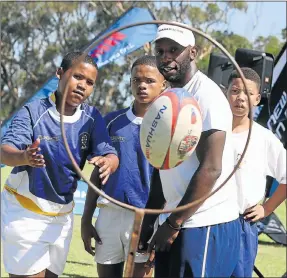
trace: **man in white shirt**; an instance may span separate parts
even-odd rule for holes
[[[258,237],[257,228],[255,222],[271,214],[286,198],[286,151],[278,138],[269,130],[253,121],[252,132],[248,148],[244,158],[235,174],[237,185],[239,210],[241,215],[240,219],[241,223],[241,238],[240,259],[233,275],[236,277],[252,277],[253,268],[257,252],[258,242]],[[241,156],[246,142],[250,125],[248,100],[243,83],[237,71],[233,71],[229,77],[227,95],[233,114],[233,133],[232,137],[234,146],[236,163]],[[255,71],[249,68],[242,68],[250,95],[251,105],[255,106],[259,103],[261,98],[260,91],[260,77]],[[269,200],[262,205],[258,203],[263,199],[266,187],[266,175],[275,178],[280,184]]]
[[[155,41],[155,53],[159,70],[172,87],[185,88],[198,102],[202,113],[203,125],[203,130],[200,141],[196,150],[191,157],[175,168],[167,170],[161,170],[154,173],[149,200],[146,207],[172,209],[197,200],[219,187],[231,173],[234,167],[234,156],[231,138],[232,132],[232,115],[228,102],[219,87],[210,79],[197,69],[195,61],[197,52],[193,33],[186,28],[170,25],[160,25]],[[240,228],[239,213],[236,201],[236,186],[235,179],[233,176],[221,189],[208,199],[184,211],[167,215],[160,215],[159,220],[160,226],[152,238],[148,248],[148,252],[155,248],[155,277],[201,277],[206,276],[221,277],[230,277],[236,267],[239,257],[239,234]],[[148,214],[144,219],[139,248],[143,250],[153,231],[152,227],[156,217]]]

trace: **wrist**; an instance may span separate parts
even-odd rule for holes
[[[265,217],[269,216],[272,212],[273,211],[269,209],[267,204],[266,203],[261,205],[263,207],[264,213],[264,217]]]
[[[81,222],[84,223],[91,223],[92,221],[92,216],[88,215],[83,215],[81,219]]]
[[[111,173],[114,173],[117,168],[118,164],[115,158],[117,158],[117,156],[113,154],[109,154],[105,156],[109,161],[109,164],[111,169]]]
[[[181,224],[179,225],[176,223],[172,222],[170,218],[167,218],[166,221],[167,225],[172,229],[176,231],[177,231],[181,230],[182,226]]]
[[[28,159],[26,150],[22,150],[24,151],[21,151],[20,156],[20,160],[22,163],[20,164],[25,165],[29,165],[29,160]]]
[[[184,221],[182,219],[178,218],[173,214],[170,214],[170,216],[168,218],[172,226],[177,227],[182,227]]]

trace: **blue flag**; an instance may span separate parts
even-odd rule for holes
[[[122,30],[113,34],[94,47],[89,53],[97,63],[99,68],[120,58],[136,50],[141,47],[146,43],[152,41],[155,37],[157,29],[157,24],[149,24],[147,25],[142,25]],[[107,29],[96,37],[93,41],[94,42],[100,37],[115,29],[134,23],[148,21],[152,21],[155,19],[151,12],[147,9],[141,8],[132,8],[127,11]],[[58,80],[56,76],[51,78],[26,102],[30,102],[37,98],[47,98],[51,93],[57,89]],[[6,120],[1,128],[1,137],[5,134],[6,130],[15,114],[10,119]],[[83,51],[87,50],[92,45],[92,41],[88,46],[83,49]]]

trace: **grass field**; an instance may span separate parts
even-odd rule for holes
[[[91,255],[85,252],[81,239],[80,232],[80,216],[76,215],[75,218],[75,222],[71,247],[65,269],[62,277],[97,277],[96,266]],[[262,235],[259,239],[259,248],[256,263],[257,267],[265,277],[281,277],[286,271],[286,247],[276,244],[266,236]],[[286,208],[285,203],[276,210],[277,215],[280,219],[286,228]],[[11,169],[10,167],[1,168],[1,188]],[[1,255],[1,277],[7,277],[7,273],[4,270]],[[88,174],[90,169],[85,169],[86,174]],[[257,277],[255,273],[253,277]]]

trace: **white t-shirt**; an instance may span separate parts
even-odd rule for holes
[[[214,82],[201,72],[198,71],[193,77],[184,87],[198,102],[201,109],[203,122],[203,131],[207,131],[213,129],[221,130],[226,132],[226,140],[224,148],[222,163],[222,171],[221,175],[215,184],[212,190],[214,190],[222,184],[234,169],[234,152],[232,142],[232,113],[228,102],[222,91]],[[202,227],[231,221],[237,219],[239,215],[237,203],[235,177],[233,176],[219,191],[205,201],[197,211],[183,225],[183,227]],[[166,204],[165,209],[171,209],[176,208],[184,195],[192,177],[200,164],[195,151],[189,158],[177,167],[167,170],[160,170],[160,174],[164,196],[166,200]],[[164,222],[168,215],[161,214],[159,220],[160,225]]]
[[[269,130],[255,122],[253,122],[250,141],[245,155],[235,175],[237,184],[238,196],[238,202],[240,213],[244,213],[246,209],[257,204],[264,197],[266,186],[266,176],[268,175],[276,179],[280,183],[286,184],[286,151],[278,138]],[[244,149],[247,140],[248,130],[240,133],[234,133],[232,135],[235,153],[235,165],[236,165]]]

